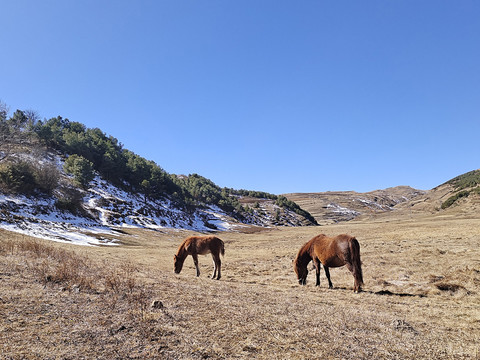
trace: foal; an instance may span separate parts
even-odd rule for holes
[[[181,272],[186,256],[191,255],[195,265],[197,278],[200,274],[200,271],[198,263],[198,255],[205,255],[211,252],[214,264],[214,270],[211,278],[219,280],[221,277],[221,266],[220,253],[223,257],[225,253],[224,242],[220,239],[214,236],[192,236],[185,239],[179,247],[177,252],[174,256],[174,272],[178,274]]]
[[[320,234],[309,241],[300,249],[294,262],[294,268],[300,284],[305,285],[308,272],[307,266],[309,262],[313,260],[316,271],[316,285],[320,286],[320,264],[322,264],[329,283],[329,288],[333,288],[330,276],[329,267],[340,267],[346,265],[348,269],[354,275],[354,292],[360,292],[363,279],[360,256],[360,246],[358,242],[354,237],[344,234],[331,238],[323,234]]]

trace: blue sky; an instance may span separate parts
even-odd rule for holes
[[[386,1],[180,0],[148,1],[0,0],[2,23],[0,31],[0,99],[14,110],[35,109],[43,119],[59,115],[98,128],[115,137],[127,148],[176,174],[199,173],[221,186],[281,193],[345,190],[366,191],[401,185],[430,189],[462,173],[479,168],[480,96],[480,1]]]

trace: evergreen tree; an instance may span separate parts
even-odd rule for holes
[[[64,169],[66,173],[72,174],[76,183],[80,186],[86,188],[88,184],[94,177],[93,164],[88,160],[81,156],[75,154],[68,157],[64,164]]]

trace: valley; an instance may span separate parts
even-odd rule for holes
[[[353,191],[275,195],[256,191],[222,188],[198,174],[176,175],[126,149],[118,140],[98,130],[59,117],[31,123],[20,109],[10,119],[2,118],[3,136],[0,146],[0,329],[1,357],[7,359],[252,359],[479,359],[480,344],[480,171],[471,171],[427,191],[401,186],[361,194]],[[353,293],[353,277],[345,267],[330,270],[334,289],[329,290],[322,270],[320,287],[314,287],[312,264],[306,286],[300,286],[291,265],[301,245],[321,232],[331,236],[346,232],[359,240],[365,285],[361,294]],[[173,274],[173,256],[184,237],[212,232],[225,241],[221,281],[208,279],[213,266],[209,255],[200,257],[201,276],[196,278],[192,259],[188,257],[180,275]]]

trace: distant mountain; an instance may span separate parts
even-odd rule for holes
[[[406,186],[400,186],[364,193],[360,193],[352,191],[326,192],[318,193],[298,193],[284,194],[284,196],[298,204],[314,216],[319,224],[325,224],[343,221],[348,221],[356,218],[362,215],[369,215],[382,213],[391,211],[399,204],[409,202],[425,194],[425,191],[419,190]]]
[[[407,216],[407,217],[428,215],[461,216],[465,217],[478,216],[480,212],[480,170],[474,170],[458,176],[430,190],[424,191],[405,186],[400,186],[364,193],[359,193],[351,191],[314,193],[300,193],[284,194],[287,198],[293,201],[312,214],[320,225],[363,218],[396,216],[397,217]]]

